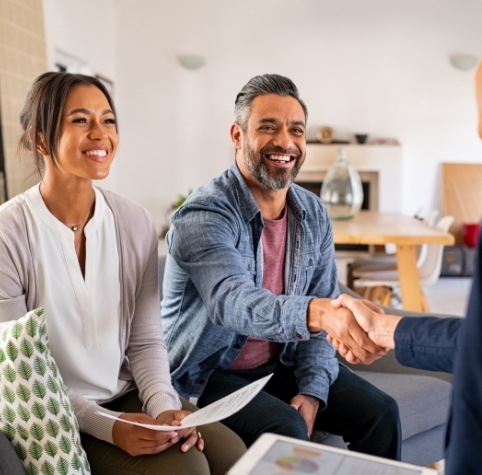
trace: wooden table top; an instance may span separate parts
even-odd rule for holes
[[[441,231],[428,225],[422,221],[412,217],[396,212],[360,211],[356,216],[348,220],[332,220],[332,224],[335,244],[364,244],[381,245],[389,243],[414,245],[423,244],[439,244],[450,245],[454,243],[454,236],[450,233]]]

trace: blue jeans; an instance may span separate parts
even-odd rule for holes
[[[401,429],[398,406],[395,400],[344,366],[340,366],[338,379],[331,385],[327,406],[319,411],[315,420],[314,429],[342,436],[350,450],[400,460],[401,452]],[[297,394],[297,387],[293,369],[275,361],[254,369],[237,371],[217,371],[213,372],[198,402],[198,407],[203,407],[270,373],[275,373],[263,389],[248,405],[232,416],[222,421],[242,438],[248,447],[264,432],[271,432],[309,441],[305,420],[288,402]]]

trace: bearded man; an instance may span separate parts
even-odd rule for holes
[[[272,432],[308,441],[314,429],[341,435],[352,450],[394,459],[400,459],[401,434],[398,407],[393,399],[339,364],[326,335],[336,336],[358,357],[366,361],[381,352],[360,327],[349,310],[331,306],[330,301],[339,295],[331,225],[325,209],[317,196],[293,183],[305,159],[307,110],[293,82],[285,77],[271,74],[253,77],[241,90],[235,101],[235,120],[230,131],[235,150],[235,163],[221,175],[195,191],[175,214],[167,238],[168,253],[165,270],[162,307],[163,326],[170,361],[173,384],[182,396],[196,399],[199,406],[203,407],[263,376],[274,373],[264,388],[244,409],[222,421],[240,435],[249,447],[263,432]]]

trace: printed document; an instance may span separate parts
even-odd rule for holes
[[[98,414],[108,418],[158,431],[165,431],[178,430],[211,423],[219,421],[228,417],[240,410],[254,398],[265,385],[272,375],[271,374],[246,386],[215,402],[188,415],[181,421],[179,426],[148,424],[144,424],[132,421],[117,418],[117,417],[98,411]]]

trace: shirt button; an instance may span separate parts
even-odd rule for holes
[[[296,339],[300,340],[304,337],[299,333],[296,333],[295,335]]]

